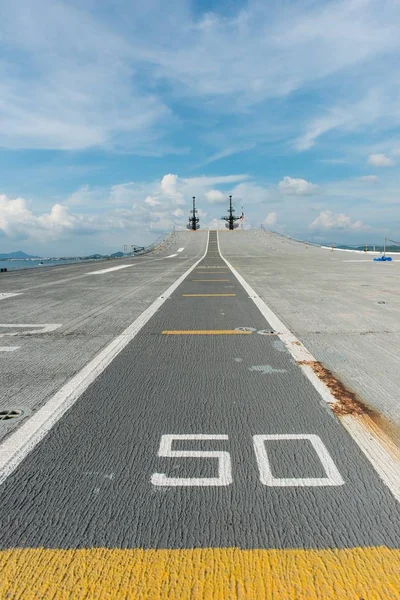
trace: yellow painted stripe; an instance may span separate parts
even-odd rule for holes
[[[232,280],[227,279],[194,279],[191,281],[198,282],[228,282]]]
[[[161,332],[164,335],[235,335],[252,334],[252,331],[224,330],[165,330]]]
[[[236,296],[236,294],[183,294],[183,297],[231,297]]]
[[[197,275],[201,275],[218,274],[223,274],[223,273],[222,269],[221,271],[211,271],[207,270],[206,272],[203,272],[200,274]]]
[[[74,600],[78,599],[99,600],[320,600],[394,600],[399,597],[400,566],[400,551],[382,547],[337,550],[243,550],[238,548],[216,549],[159,550],[127,549],[24,549],[4,550],[0,552],[0,597],[15,600]]]

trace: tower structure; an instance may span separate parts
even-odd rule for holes
[[[189,216],[189,222],[187,226],[188,229],[191,230],[195,231],[199,229],[200,228],[199,219],[196,215],[198,211],[196,210],[195,203],[195,197],[193,197],[193,208],[190,212],[192,216]]]
[[[232,206],[232,195],[230,195],[229,198],[229,202],[228,215],[226,216],[220,217],[225,221],[225,228],[226,226],[229,230],[233,230],[236,229],[239,225],[238,221],[242,219],[243,214],[243,212],[241,217],[238,217],[233,214],[235,211]]]

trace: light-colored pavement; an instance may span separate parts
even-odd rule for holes
[[[305,365],[296,357],[308,355],[297,339],[290,343],[279,320],[219,254],[217,233],[210,232],[207,255],[182,275],[164,295],[163,304],[159,298],[124,334],[129,339],[106,365],[95,364],[94,376],[63,415],[40,435],[32,434],[39,413],[50,419],[52,400],[0,445],[0,598],[17,600],[108,600],[329,600],[394,600],[399,597],[400,494],[394,477],[388,483],[369,455],[358,445],[328,405],[318,386],[305,375]],[[124,278],[122,270],[112,272],[115,277]]]
[[[173,282],[198,258],[204,253],[208,232],[179,232],[171,237],[163,248],[154,253],[140,257],[92,262],[2,273],[0,277],[0,310],[0,409],[15,408],[23,411],[23,417],[2,422],[0,429],[0,439],[8,434],[35,411],[94,356],[133,321]]]
[[[220,246],[223,254],[323,365],[332,372],[367,405],[387,417],[396,426],[389,432],[399,442],[400,426],[400,261],[381,263],[374,262],[371,255],[326,250],[292,241],[261,230],[220,232]]]

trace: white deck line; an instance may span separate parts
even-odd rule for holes
[[[0,291],[0,300],[4,300],[4,299],[20,295],[23,293],[21,292],[7,293],[3,292],[2,294]]]
[[[99,270],[86,273],[86,275],[94,275],[108,273],[114,271],[116,271],[130,267],[135,266],[134,264],[129,264],[127,265],[121,265],[109,268]]]
[[[364,250],[349,249],[333,247],[333,251],[357,253],[367,255],[380,255],[384,252],[368,250],[366,253]],[[326,249],[332,251],[332,247],[331,246],[327,246],[321,245],[323,246],[319,246],[323,249]]]
[[[62,326],[62,324],[19,324],[10,323],[4,324],[0,323],[0,337],[11,336],[24,336],[28,335],[37,334],[49,333],[54,331]],[[2,329],[17,329],[17,332],[2,332]],[[25,329],[25,331],[18,331],[18,330]]]
[[[182,275],[159,297],[127,328],[109,344],[76,375],[71,379],[43,406],[0,445],[0,484],[4,482],[7,478],[46,435],[59,420],[115,358],[131,341],[184,280],[207,255],[209,236],[208,232],[206,249],[204,255],[197,261]]]
[[[2,347],[0,345],[0,352],[12,352],[16,351],[21,347],[16,346],[12,346]]]
[[[183,251],[184,250],[184,246],[183,248],[180,248],[176,251],[179,253]]]
[[[361,421],[357,416],[346,415],[338,417],[342,424],[372,465],[380,478],[390,490],[394,497],[400,502],[400,465],[398,460],[386,450],[378,436]],[[314,357],[278,317],[256,293],[253,289],[228,261],[223,256],[220,250],[218,233],[217,232],[218,248],[219,254],[248,294],[272,328],[278,332],[278,336],[285,345],[296,362],[312,362],[317,361]],[[321,397],[331,406],[338,402],[329,389],[315,374],[309,364],[298,365]]]

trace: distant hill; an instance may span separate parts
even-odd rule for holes
[[[22,251],[17,251],[15,252],[8,253],[2,254],[0,254],[0,259],[37,259],[42,257],[29,255]]]

